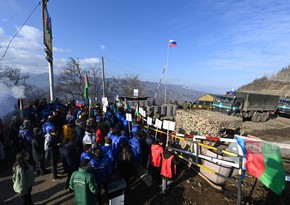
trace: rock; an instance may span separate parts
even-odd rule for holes
[[[192,180],[188,179],[186,181],[188,184],[192,182],[190,181]]]
[[[198,185],[199,187],[203,187],[203,186],[202,182],[199,182]]]

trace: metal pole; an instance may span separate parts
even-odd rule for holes
[[[104,59],[102,56],[102,79],[103,93],[103,97],[106,97],[105,88],[105,80],[104,65]]]
[[[50,92],[50,101],[53,102],[54,100],[54,83],[53,68],[53,58],[51,58],[51,61],[49,63],[49,76]]]
[[[241,201],[242,185],[241,186],[242,182],[242,168],[243,164],[242,166],[243,161],[243,157],[241,156],[239,156],[239,171],[238,184],[238,188],[237,199],[237,203],[235,204],[240,205]]]
[[[167,62],[166,66],[167,64],[166,76],[166,80],[165,91],[165,95],[164,104],[166,104],[167,98],[166,100],[167,94],[167,85],[168,73],[168,69],[169,65],[168,67],[169,57],[169,44],[168,42],[167,51]]]

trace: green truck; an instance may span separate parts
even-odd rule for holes
[[[237,117],[241,117],[244,119],[250,119],[254,122],[266,122],[269,118],[270,114],[275,114],[278,106],[279,96],[274,95],[254,93],[244,92],[236,92],[234,96],[224,95],[216,95],[213,104],[213,110]]]

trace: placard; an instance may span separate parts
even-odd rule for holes
[[[142,109],[142,111],[140,112],[143,117],[146,117],[146,111]]]
[[[158,119],[156,119],[155,122],[155,127],[159,128],[160,130],[162,127],[162,121]]]
[[[163,123],[163,129],[170,130],[171,131],[175,131],[175,122],[171,121],[164,120]]]
[[[151,117],[147,117],[147,123],[148,125],[152,125],[152,118]]]
[[[104,104],[103,106],[103,112],[106,113],[107,112],[107,108]]]
[[[131,113],[126,113],[126,120],[130,122],[132,122],[132,117]]]

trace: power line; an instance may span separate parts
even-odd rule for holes
[[[17,35],[21,30],[30,18],[37,8],[41,3],[41,0],[35,7],[25,21],[20,28],[14,35],[10,40],[6,48],[4,53],[0,59],[0,61],[3,60],[3,59],[6,55],[12,41]]]

